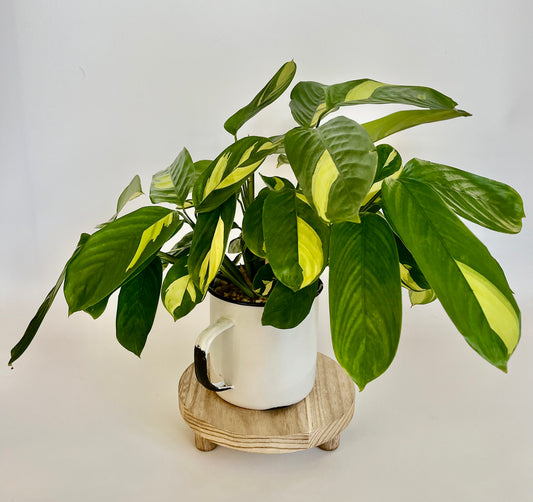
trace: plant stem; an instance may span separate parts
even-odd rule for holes
[[[247,283],[238,267],[225,255],[221,268],[221,272],[235,285],[245,294],[251,298],[255,298],[258,296],[250,287]]]
[[[162,251],[158,251],[160,252],[157,252],[157,256],[162,259],[170,263],[175,263],[179,260],[177,258],[169,254]]]
[[[381,189],[375,194],[374,194],[370,200],[361,208],[361,212],[364,212],[368,210],[381,195]]]

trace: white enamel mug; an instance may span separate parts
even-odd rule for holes
[[[208,389],[218,392],[220,397],[228,402],[241,407],[262,410],[294,404],[305,398],[314,387],[317,355],[318,297],[314,302],[310,313],[297,327],[290,329],[282,329],[260,325],[264,307],[256,304],[240,303],[220,297],[214,292],[210,290],[210,326],[200,333],[195,344],[195,370],[198,381]]]

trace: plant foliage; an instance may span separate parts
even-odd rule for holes
[[[425,304],[438,299],[467,343],[486,360],[503,371],[520,338],[520,312],[502,269],[461,218],[498,232],[517,233],[521,228],[524,207],[517,192],[505,184],[449,166],[418,159],[404,162],[393,144],[376,143],[392,134],[426,123],[468,116],[452,99],[429,87],[392,85],[365,78],[331,85],[308,81],[297,83],[291,91],[290,110],[297,125],[282,135],[237,137],[238,130],[250,119],[282,95],[291,83],[297,67],[292,61],[284,64],[253,99],[231,116],[223,126],[235,139],[213,160],[195,160],[184,147],[169,167],[153,175],[150,190],[151,205],[118,217],[127,202],[143,193],[137,175],[119,197],[116,214],[91,235],[84,234],[57,282],[11,354],[10,365],[27,349],[63,282],[69,312],[84,311],[96,318],[106,309],[110,295],[119,290],[116,326],[118,342],[139,357],[153,323],[159,298],[175,320],[184,316],[203,300],[212,281],[219,275],[235,285],[252,301],[266,297],[262,323],[284,329],[296,326],[307,316],[316,295],[321,274],[329,267],[329,300],[332,342],[337,359],[361,388],[387,370],[397,351],[401,328],[401,287],[407,288],[412,304]],[[362,124],[343,116],[327,117],[345,106],[390,103],[410,107]],[[280,168],[278,176],[257,178],[257,170],[271,156]],[[181,229],[186,229],[176,244],[169,243]]]

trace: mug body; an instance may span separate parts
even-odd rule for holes
[[[219,397],[237,406],[261,410],[291,405],[305,398],[313,388],[315,380],[317,349],[317,304],[317,297],[309,314],[297,327],[290,329],[280,329],[269,326],[262,326],[261,321],[264,307],[256,304],[240,304],[211,295],[210,300],[210,320],[212,324],[221,318],[230,319],[234,325],[215,339],[212,344],[210,352],[210,381],[222,381],[233,388],[218,393]]]

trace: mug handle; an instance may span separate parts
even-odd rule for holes
[[[223,382],[213,383],[209,379],[207,367],[207,358],[211,344],[217,336],[223,333],[235,325],[230,319],[222,317],[199,334],[194,347],[194,364],[196,377],[200,384],[210,390],[217,392],[228,390],[234,387]]]

